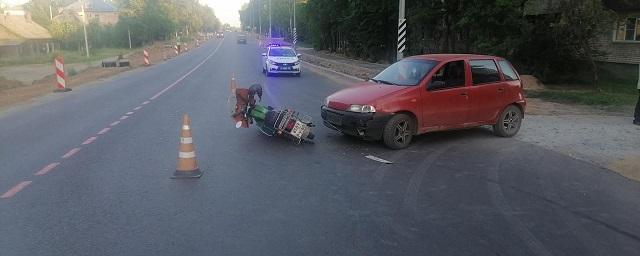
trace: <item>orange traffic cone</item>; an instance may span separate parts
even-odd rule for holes
[[[179,151],[176,171],[173,174],[172,178],[199,178],[202,176],[203,172],[199,170],[196,159],[195,150],[192,137],[190,126],[190,120],[187,114],[184,114],[183,119],[183,123],[181,133]]]

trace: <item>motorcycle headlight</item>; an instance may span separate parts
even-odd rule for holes
[[[374,107],[370,105],[351,105],[348,109],[348,111],[352,112],[363,113],[375,113],[376,111],[375,107]]]

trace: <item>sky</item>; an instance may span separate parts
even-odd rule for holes
[[[238,27],[240,26],[240,21],[238,12],[243,4],[249,2],[249,0],[199,0],[201,4],[206,4],[214,9],[215,13],[218,18],[223,24],[228,23],[233,26]]]
[[[199,0],[201,4],[206,4],[214,9],[215,13],[218,18],[223,24],[228,23],[233,26],[238,27],[240,26],[239,14],[238,12],[243,4],[250,0]],[[26,2],[29,0],[0,0],[0,2],[9,4],[10,5],[21,4]]]

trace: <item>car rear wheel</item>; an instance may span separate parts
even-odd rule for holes
[[[390,119],[387,123],[384,128],[383,134],[383,138],[384,144],[390,148],[395,149],[399,149],[406,148],[410,143],[415,132],[414,120],[406,114],[397,114]]]
[[[521,126],[523,115],[521,110],[516,106],[510,105],[501,113],[497,123],[493,127],[494,132],[497,136],[506,137],[511,137],[517,134]]]

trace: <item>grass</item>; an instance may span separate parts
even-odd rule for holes
[[[53,59],[56,55],[60,54],[64,57],[65,63],[71,63],[90,62],[100,60],[111,57],[114,57],[120,54],[126,54],[140,49],[137,48],[129,49],[130,48],[104,48],[100,49],[95,49],[90,52],[90,58],[85,57],[85,52],[75,51],[68,51],[64,50],[44,55],[27,57],[9,58],[4,58],[0,59],[0,67],[7,66],[34,64],[47,64],[52,63]]]
[[[547,85],[545,90],[535,90],[527,91],[527,97],[535,98],[539,98],[550,101],[556,102],[598,106],[622,106],[635,104],[638,98],[637,81],[631,80],[605,80],[600,82],[600,91],[590,85]]]

